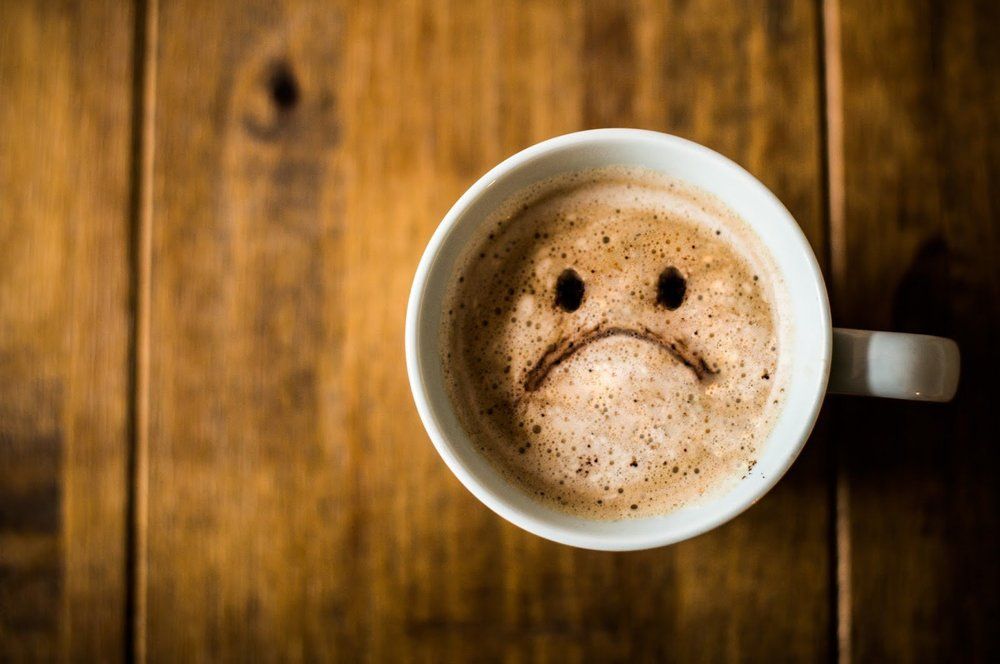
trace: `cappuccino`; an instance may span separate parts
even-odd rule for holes
[[[584,518],[615,519],[663,514],[728,488],[751,472],[781,409],[788,370],[781,348],[790,342],[781,316],[786,291],[768,252],[749,226],[718,199],[689,185],[640,168],[613,167],[568,174],[536,184],[511,199],[484,221],[481,233],[458,263],[445,298],[441,353],[447,387],[460,422],[477,448],[504,477],[547,505]]]

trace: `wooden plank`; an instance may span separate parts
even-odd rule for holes
[[[837,321],[841,324],[952,336],[960,343],[963,357],[962,385],[954,402],[944,406],[883,401],[842,403],[835,442],[845,450],[844,481],[850,518],[847,534],[850,565],[850,651],[858,661],[997,661],[1000,657],[997,629],[1000,545],[995,469],[997,465],[995,407],[1000,360],[995,341],[1000,331],[1000,277],[995,266],[1000,250],[996,191],[1000,190],[1000,80],[999,5],[975,0],[875,3],[841,0],[844,216],[838,231],[843,254],[834,282]]]
[[[125,554],[130,347],[129,212],[133,10],[128,2],[18,2],[0,4],[0,407],[0,661],[48,661],[71,656],[80,660],[115,661],[124,656]]]
[[[151,658],[398,660],[653,658],[704,660],[762,658],[771,654],[820,661],[830,653],[830,515],[823,446],[812,445],[780,488],[735,523],[680,547],[628,555],[599,554],[550,544],[507,525],[469,496],[432,451],[411,403],[403,363],[403,308],[417,258],[439,219],[467,185],[502,157],[548,136],[593,126],[630,125],[673,131],[707,143],[745,163],[784,199],[821,250],[820,119],[815,6],[810,2],[689,5],[685,3],[437,2],[423,3],[178,3],[160,10],[152,241],[147,650]]]

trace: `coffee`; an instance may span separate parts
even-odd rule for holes
[[[784,286],[768,252],[747,224],[720,201],[700,190],[645,169],[614,167],[566,174],[531,186],[496,210],[457,267],[447,293],[441,338],[444,375],[459,420],[475,445],[504,476],[536,498],[562,511],[589,518],[612,519],[663,514],[728,488],[752,470],[781,408],[788,369],[780,351],[789,334],[783,323]]]

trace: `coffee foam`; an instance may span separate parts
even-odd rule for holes
[[[539,183],[503,204],[483,225],[482,235],[459,262],[446,298],[442,352],[446,382],[461,423],[477,447],[504,476],[540,500],[563,511],[590,518],[611,519],[662,514],[723,490],[750,472],[780,410],[788,371],[779,349],[789,334],[779,323],[785,288],[765,247],[742,219],[711,195],[647,170],[616,167],[569,174]],[[683,300],[675,309],[658,294],[659,280],[671,268],[683,278]],[[557,298],[557,283],[571,269],[583,282],[583,300]]]

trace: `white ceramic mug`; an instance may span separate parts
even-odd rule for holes
[[[405,340],[409,380],[418,412],[438,452],[460,481],[480,500],[503,518],[541,537],[574,546],[603,550],[633,550],[662,546],[693,537],[732,519],[762,497],[787,471],[810,435],[826,392],[934,401],[949,401],[956,391],[960,366],[958,346],[951,340],[921,335],[833,329],[824,279],[810,246],[790,213],[765,186],[734,162],[701,145],[667,134],[633,129],[600,129],[559,136],[528,148],[502,162],[473,184],[449,211],[430,240],[417,269],[408,304]],[[785,404],[752,472],[726,492],[661,516],[613,521],[590,520],[558,512],[538,502],[502,477],[474,447],[459,422],[444,384],[439,342],[445,285],[452,277],[456,261],[477,228],[497,206],[532,183],[565,172],[613,165],[641,166],[690,183],[717,196],[748,222],[770,250],[789,292],[789,305],[785,312],[792,320],[790,375]]]

